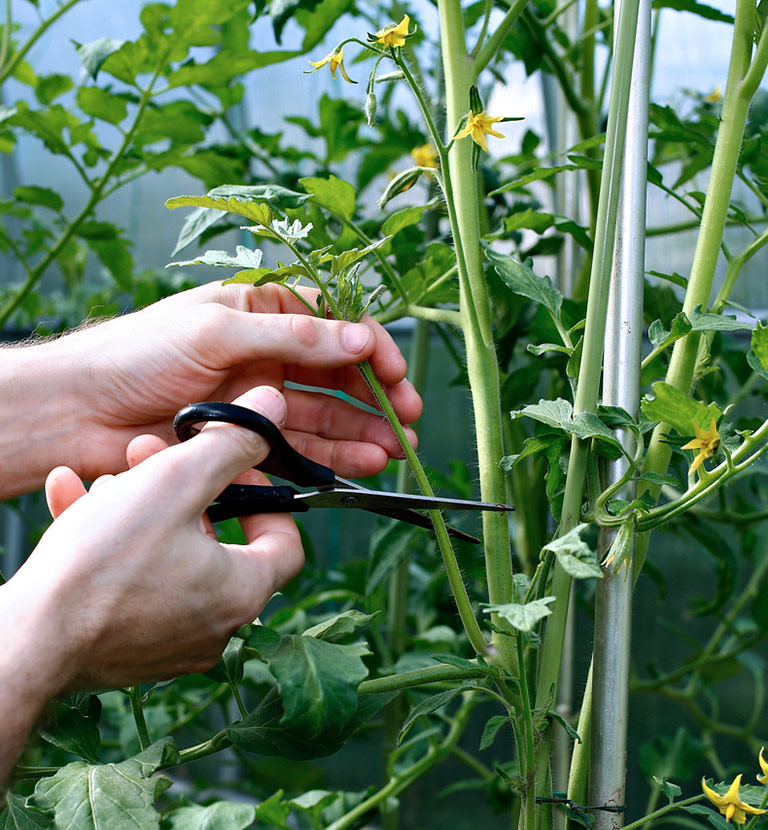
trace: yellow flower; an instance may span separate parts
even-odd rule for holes
[[[764,747],[761,747],[759,758],[759,762],[762,772],[762,776],[756,776],[757,781],[762,784],[768,786],[768,762],[765,761],[763,757]]]
[[[699,453],[695,457],[690,467],[689,473],[692,474],[702,465],[703,461],[713,456],[719,447],[720,437],[717,430],[716,419],[713,418],[709,429],[705,431],[700,428],[697,424],[694,424],[696,438],[683,445],[682,449],[698,449]]]
[[[712,92],[704,98],[704,101],[708,103],[717,103],[721,102],[722,98],[722,94],[721,90],[719,86],[715,86]]]
[[[481,147],[484,151],[489,152],[486,140],[484,135],[488,134],[504,139],[504,135],[494,130],[492,126],[495,122],[504,121],[503,117],[490,117],[483,111],[477,114],[470,112],[466,127],[456,134],[455,140],[461,139],[471,134],[473,141]]]
[[[374,35],[369,35],[368,39],[370,42],[392,47],[402,47],[405,43],[406,39],[409,34],[408,30],[410,23],[409,15],[405,15],[399,24],[390,23]]]
[[[427,143],[411,150],[410,154],[416,166],[434,168],[438,167],[437,159],[438,155],[437,151],[431,144]]]
[[[342,77],[349,83],[356,84],[357,82],[352,80],[348,77],[342,64],[343,58],[343,47],[328,55],[322,60],[318,62],[308,61],[314,68],[305,72],[305,74],[310,74],[318,70],[327,64],[330,64],[331,75],[335,80],[337,68],[341,71]]]
[[[746,820],[746,813],[757,815],[766,814],[767,810],[755,808],[740,799],[739,788],[743,774],[739,774],[735,779],[723,797],[707,786],[704,778],[702,778],[702,786],[704,794],[719,810],[729,823],[732,818],[735,824],[744,824]]]

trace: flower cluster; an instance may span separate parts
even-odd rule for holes
[[[728,822],[732,821],[736,824],[745,824],[747,814],[756,816],[766,814],[768,810],[755,807],[742,800],[740,793],[741,780],[744,774],[738,774],[724,795],[720,794],[706,784],[706,780],[702,777],[702,790],[711,803],[715,805]],[[768,787],[768,765],[763,756],[764,748],[760,749],[759,759],[762,775],[756,776],[758,782]]]

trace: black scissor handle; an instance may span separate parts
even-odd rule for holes
[[[222,402],[201,402],[188,405],[178,412],[172,424],[179,441],[186,441],[199,431],[194,428],[200,424],[211,421],[229,423],[246,428],[262,436],[270,446],[270,454],[257,466],[261,471],[271,474],[305,487],[334,484],[336,476],[333,470],[302,455],[288,443],[276,425],[262,415],[250,409],[234,404]]]

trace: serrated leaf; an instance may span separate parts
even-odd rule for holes
[[[354,248],[347,250],[342,253],[337,255],[329,253],[325,253],[315,260],[319,263],[331,262],[331,271],[332,275],[336,275],[364,257],[369,253],[385,244],[389,237],[374,241],[363,249]]]
[[[582,744],[582,739],[577,731],[567,719],[560,713],[555,710],[551,709],[547,712],[547,716],[558,723],[566,732],[571,740]]]
[[[252,825],[257,813],[256,808],[251,804],[219,801],[207,807],[196,805],[185,806],[171,811],[164,816],[164,828],[167,822],[167,830],[243,830]]]
[[[101,740],[99,730],[95,722],[73,707],[62,705],[56,711],[52,720],[46,726],[41,735],[47,742],[64,750],[79,756],[95,764],[99,762],[98,753]]]
[[[299,182],[311,196],[314,201],[334,214],[349,221],[354,215],[356,199],[354,186],[332,174],[328,179],[315,177],[299,178]]]
[[[207,196],[181,196],[172,198],[166,201],[165,206],[171,209],[187,206],[208,208],[232,213],[242,216],[263,226],[269,227],[272,219],[272,212],[267,204],[249,201],[243,195],[231,196]]]
[[[170,738],[165,738],[138,755],[119,763],[95,766],[79,761],[66,765],[53,776],[39,781],[29,803],[53,815],[57,827],[75,827],[79,830],[133,830],[137,827],[148,830],[159,827],[160,815],[152,804],[167,785],[167,779],[154,776],[160,767],[174,763],[178,760],[178,753]]]
[[[492,745],[500,729],[504,724],[509,722],[509,718],[502,715],[494,715],[485,724],[481,738],[479,749],[482,750],[486,749]]]
[[[35,808],[27,805],[27,798],[11,793],[7,793],[4,807],[0,808],[0,830],[46,830],[52,826],[50,816]]]
[[[667,797],[670,802],[674,801],[674,799],[681,795],[682,789],[677,785],[666,780],[666,778],[660,778],[653,776],[654,781],[659,785],[661,793]]]
[[[660,381],[652,384],[653,399],[644,398],[641,404],[642,411],[651,421],[664,422],[673,427],[681,435],[686,436],[695,434],[694,424],[698,425],[702,430],[707,430],[711,426],[712,420],[719,421],[723,414],[715,403],[706,404],[692,399],[665,382]]]
[[[524,604],[514,603],[495,605],[488,605],[483,608],[484,613],[496,613],[512,625],[516,630],[527,632],[533,631],[540,621],[551,614],[551,610],[548,606],[555,601],[556,597],[543,597]]]
[[[81,45],[77,46],[76,53],[83,66],[93,80],[96,80],[99,69],[105,60],[112,54],[118,51],[126,41],[112,39],[107,37],[102,37],[88,44]]]
[[[768,325],[764,325],[758,322],[752,334],[751,341],[751,348],[761,368],[768,373]]]
[[[687,334],[692,328],[690,321],[684,312],[680,312],[674,318],[669,331],[664,328],[660,320],[656,320],[650,324],[648,331],[649,339],[655,348],[665,348]]]
[[[591,578],[602,578],[603,574],[598,563],[596,554],[581,537],[582,533],[590,526],[585,523],[581,523],[565,534],[544,545],[543,549],[554,553],[563,569],[574,578],[578,579]]]
[[[263,257],[262,250],[254,250],[238,245],[234,256],[225,251],[215,250],[210,250],[192,260],[171,262],[166,267],[197,265],[207,265],[223,267],[233,267],[253,269],[260,268]]]
[[[89,116],[117,125],[127,117],[128,112],[126,100],[105,89],[97,87],[81,87],[77,90],[77,103],[81,110]]]
[[[390,237],[394,236],[402,230],[419,222],[424,212],[430,206],[410,206],[397,211],[392,214],[386,219],[382,225],[381,232],[386,236]]]
[[[729,315],[715,314],[706,312],[702,312],[702,306],[698,305],[689,313],[688,317],[693,331],[742,331],[746,330],[751,331],[754,327],[751,323],[739,321],[736,317]]]
[[[766,380],[768,380],[768,370],[762,365],[760,360],[757,356],[754,351],[750,350],[746,356],[746,360],[751,369],[757,373],[761,377]]]
[[[704,805],[696,804],[691,804],[679,808],[690,814],[704,817],[718,830],[732,830],[732,825],[723,818],[721,814]]]
[[[512,420],[523,417],[528,417],[538,422],[576,436],[584,440],[592,438],[596,438],[620,448],[620,443],[610,428],[604,424],[596,414],[584,412],[578,414],[574,418],[572,405],[566,400],[559,398],[555,400],[541,400],[536,404],[532,404],[510,413]]]
[[[377,611],[372,614],[366,614],[358,610],[350,609],[334,616],[304,631],[302,636],[331,640],[337,637],[344,636],[354,633],[357,629],[366,628],[381,612]]]
[[[290,724],[285,723],[283,706],[277,688],[273,688],[253,711],[241,722],[236,723],[227,728],[227,734],[234,744],[244,750],[268,756],[276,756],[294,760],[309,760],[334,754],[360,726],[377,713],[397,695],[393,692],[374,695],[361,695],[356,708],[352,711],[343,727],[330,726],[313,740],[304,731],[292,729]]]
[[[298,218],[292,222],[287,218],[280,220],[273,220],[271,227],[273,231],[290,240],[296,240],[306,238],[309,234],[313,227],[312,222],[305,225]]]
[[[290,724],[292,731],[299,731],[311,740],[331,728],[342,729],[357,707],[357,687],[369,672],[361,658],[369,652],[365,646],[336,644],[305,636],[285,635],[268,659],[269,669],[277,681],[285,713],[282,723]]]
[[[454,698],[463,693],[471,687],[464,685],[441,692],[426,699],[413,708],[403,723],[397,737],[397,743],[400,744],[415,721],[419,718],[431,714],[444,706]]]
[[[487,249],[486,255],[505,284],[515,293],[526,297],[542,305],[549,310],[554,317],[560,318],[563,296],[553,285],[549,277],[539,277],[527,264],[523,264],[510,255],[499,254]]]
[[[63,200],[58,193],[49,188],[36,186],[17,186],[14,190],[14,196],[17,200],[25,202],[29,204],[39,205],[55,211],[60,211],[64,205]]]

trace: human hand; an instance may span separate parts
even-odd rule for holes
[[[421,413],[421,399],[405,377],[406,363],[390,335],[370,318],[359,325],[315,318],[289,290],[275,284],[261,287],[212,283],[169,298],[143,310],[76,333],[51,345],[66,345],[70,364],[81,366],[84,379],[76,470],[87,479],[123,468],[126,444],[136,435],[150,432],[172,442],[171,419],[180,406],[199,400],[232,400],[245,390],[264,383],[284,391],[288,407],[286,438],[301,452],[351,478],[381,471],[390,457],[402,457],[399,445],[386,420],[322,392],[285,389],[286,381],[343,392],[368,404],[374,400],[354,364],[368,358],[403,424],[413,422]],[[305,290],[311,303],[318,292]],[[406,430],[413,443],[416,435]]]
[[[34,659],[38,669],[51,677],[44,690],[48,698],[65,689],[90,689],[129,685],[207,669],[216,663],[233,631],[256,618],[272,594],[296,574],[304,562],[299,534],[290,514],[262,514],[241,519],[246,545],[219,544],[203,513],[215,496],[235,478],[248,471],[241,481],[258,482],[262,475],[250,468],[268,455],[265,441],[250,430],[223,424],[209,424],[192,440],[163,449],[162,439],[149,435],[136,439],[129,448],[132,466],[129,471],[97,480],[87,494],[78,476],[68,467],[52,471],[45,488],[55,521],[19,572],[0,591],[0,609],[24,609],[13,637],[33,639],[15,668],[24,676],[25,660]],[[237,402],[260,412],[280,426],[286,418],[286,404],[281,394],[271,387],[261,387],[244,394]]]

